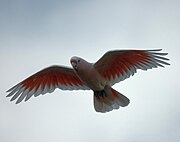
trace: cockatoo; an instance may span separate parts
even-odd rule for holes
[[[171,65],[165,61],[170,60],[164,57],[168,53],[160,53],[161,49],[156,50],[119,50],[109,51],[102,56],[96,63],[90,63],[83,59],[75,56],[70,59],[70,62],[73,68],[62,66],[58,66],[56,65],[48,67],[38,72],[19,83],[7,91],[10,93],[6,97],[12,97],[11,101],[17,99],[16,104],[20,103],[23,99],[28,100],[34,95],[36,97],[42,94],[52,93],[56,88],[64,90],[80,90],[78,89],[87,90],[93,90],[94,94],[94,107],[97,112],[101,112],[103,113],[111,111],[114,109],[119,109],[120,106],[123,107],[127,106],[130,102],[128,98],[111,87],[114,85],[114,84],[124,80],[135,74],[137,69],[145,70],[159,67],[165,67],[162,65]]]

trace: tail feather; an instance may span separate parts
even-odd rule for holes
[[[114,109],[119,109],[120,106],[123,107],[127,106],[129,103],[130,102],[128,98],[112,88],[107,86],[104,90],[98,91],[94,91],[94,107],[97,112],[101,112],[103,113],[111,111]]]

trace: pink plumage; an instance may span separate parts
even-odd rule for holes
[[[171,65],[165,61],[170,60],[164,57],[168,53],[160,53],[161,49],[157,50],[120,50],[110,51],[106,53],[95,63],[90,63],[79,57],[72,57],[70,61],[73,68],[66,67],[62,66],[52,66],[44,69],[29,77],[23,81],[19,83],[7,91],[10,93],[6,97],[12,97],[11,100],[12,101],[17,99],[16,103],[20,103],[23,99],[28,100],[33,96],[38,96],[41,94],[51,93],[57,88],[64,90],[80,90],[78,89],[86,90],[90,90],[90,89],[94,91],[94,107],[97,112],[106,112],[110,111],[114,109],[118,109],[120,106],[124,107],[129,104],[129,99],[117,91],[112,88],[114,84],[124,80],[124,79],[128,78],[135,73],[137,69],[145,70],[155,68],[159,66],[164,67],[163,65]]]

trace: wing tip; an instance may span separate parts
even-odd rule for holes
[[[155,49],[153,50],[145,50],[148,52],[152,54],[159,55],[163,55],[164,56],[169,54],[167,53],[162,53],[158,51],[162,51],[162,49]]]
[[[151,49],[149,50],[145,50],[147,51],[151,51],[149,52],[156,51],[162,51],[162,49]]]
[[[6,91],[8,93],[12,91],[17,85],[12,87]]]
[[[10,97],[9,93],[7,96],[6,94],[6,97]]]
[[[169,61],[171,59],[164,57],[162,57],[168,55],[168,53],[155,52],[158,51],[162,51],[162,49],[156,49],[154,50],[148,50],[149,53],[158,66],[162,67],[166,67],[163,65],[169,65],[171,64],[165,61]]]
[[[15,103],[16,104],[20,104],[18,103],[22,102],[22,100],[20,101],[17,100]]]

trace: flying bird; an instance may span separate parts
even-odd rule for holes
[[[159,52],[163,49],[157,49],[155,50],[119,50],[109,51],[104,54],[96,63],[90,63],[83,59],[75,56],[70,59],[70,62],[73,68],[62,66],[58,66],[56,65],[48,67],[38,72],[19,83],[7,91],[8,93],[7,97],[12,97],[11,100],[12,101],[17,99],[16,104],[20,103],[23,99],[28,100],[33,96],[37,97],[41,94],[51,93],[57,88],[64,90],[93,90],[94,94],[93,96],[94,102],[94,107],[97,112],[101,112],[103,113],[111,111],[114,109],[119,109],[120,106],[123,107],[127,106],[130,102],[128,98],[119,92],[112,88],[113,85],[128,78],[136,73],[137,69],[146,70],[159,67],[165,67],[162,65],[171,65],[167,61],[170,59],[163,57],[168,54]]]

